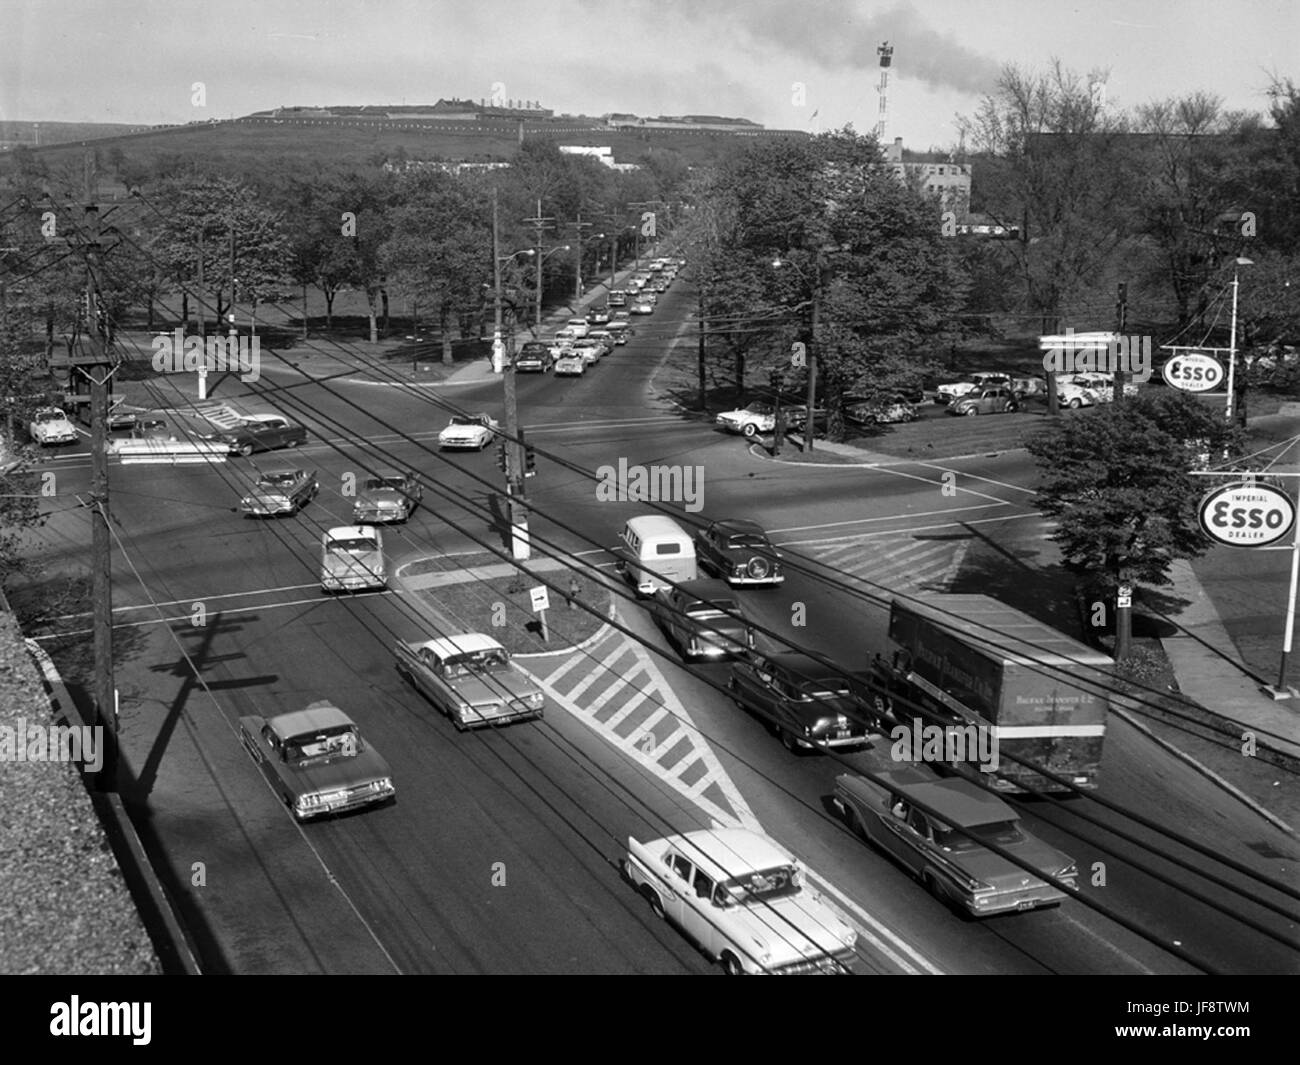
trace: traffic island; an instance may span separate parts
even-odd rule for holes
[[[548,654],[572,650],[596,635],[612,612],[613,596],[605,578],[576,575],[557,559],[538,559],[524,570],[487,553],[469,556],[441,557],[414,560],[401,566],[400,581],[407,591],[427,599],[441,617],[454,621],[456,632],[481,632],[492,636],[513,655]],[[545,641],[541,613],[533,608],[536,589],[545,589]]]

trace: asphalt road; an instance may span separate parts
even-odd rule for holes
[[[615,868],[629,834],[644,838],[706,825],[708,818],[663,777],[624,755],[565,709],[552,705],[544,720],[490,733],[458,733],[394,674],[390,643],[430,631],[430,616],[418,597],[389,594],[323,598],[315,581],[321,530],[349,521],[345,477],[400,461],[435,481],[414,519],[387,537],[394,561],[475,550],[499,532],[499,477],[493,453],[438,455],[431,443],[450,404],[500,415],[499,385],[416,391],[337,382],[324,386],[267,373],[277,404],[312,427],[313,442],[297,451],[255,456],[259,468],[299,464],[318,469],[324,491],[299,517],[263,522],[243,519],[235,508],[248,459],[212,468],[113,467],[113,508],[124,553],[115,559],[118,679],[131,803],[212,972],[713,972],[678,934],[657,921]],[[1248,878],[1215,862],[1219,854],[1258,874],[1285,881],[1298,855],[1295,841],[1113,718],[1099,799],[1023,803],[1028,827],[1078,860],[1084,895],[1148,933],[1149,940],[1075,900],[1052,910],[970,922],[930,898],[902,870],[849,835],[826,801],[842,766],[887,767],[888,744],[848,756],[792,755],[721,692],[726,666],[681,667],[635,603],[622,605],[625,624],[665,653],[653,659],[762,828],[806,859],[862,929],[860,972],[1123,973],[1195,971],[1161,946],[1176,943],[1206,968],[1229,972],[1295,972],[1296,902],[1254,882],[1247,889],[1292,916],[1284,916],[1203,879],[1208,871],[1235,886]],[[985,591],[1071,626],[1072,606],[1042,520],[1028,508],[1032,471],[1025,455],[861,469],[781,465],[651,399],[652,380],[690,305],[679,283],[633,339],[579,379],[519,376],[521,418],[543,456],[529,492],[538,551],[570,553],[607,572],[617,529],[645,504],[598,500],[589,478],[546,457],[551,453],[589,471],[608,463],[697,465],[703,471],[702,509],[687,517],[754,516],[801,562],[782,589],[744,591],[743,601],[765,627],[856,668],[885,646],[883,604],[893,589]],[[319,824],[296,826],[235,740],[240,715],[281,713],[325,696],[343,705],[394,769],[397,803]],[[53,513],[35,549],[55,572],[81,564],[89,538],[86,511],[73,507]],[[85,453],[51,459],[62,504],[88,486]],[[478,617],[461,619],[467,629],[485,629],[492,602],[486,593]],[[1169,833],[1204,844],[1209,856],[1166,841]],[[1165,831],[1134,825],[1136,811]]]

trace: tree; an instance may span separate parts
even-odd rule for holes
[[[443,364],[452,364],[451,321],[454,315],[482,302],[482,286],[490,271],[493,251],[490,218],[485,215],[483,202],[476,200],[453,178],[442,173],[422,174],[410,179],[403,190],[405,203],[390,212],[390,234],[379,250],[379,263],[395,290],[436,309],[440,326]]]
[[[1223,414],[1186,393],[1154,388],[1085,413],[1050,422],[1048,428],[1029,438],[1026,445],[1039,466],[1041,481],[1034,501],[1039,510],[1059,521],[1054,538],[1069,566],[1088,572],[1100,591],[1113,592],[1119,585],[1140,582],[1155,585],[1169,585],[1168,568],[1173,560],[1196,558],[1210,546],[1197,525],[1197,505],[1207,486],[1188,474],[1191,468],[1205,468],[1224,454],[1239,453],[1240,433],[1226,423]]]
[[[985,97],[974,116],[959,119],[962,134],[978,154],[975,161],[980,177],[980,208],[1001,224],[1020,229],[1020,241],[1001,244],[1020,282],[1022,303],[1041,318],[1043,333],[1057,333],[1060,316],[1072,308],[1092,304],[1105,270],[1133,241],[1134,224],[1126,215],[1134,180],[1124,144],[1125,121],[1104,104],[1105,72],[1094,72],[1086,79],[1054,60],[1046,73],[1032,73],[1007,65],[993,93]]]

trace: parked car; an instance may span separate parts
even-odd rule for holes
[[[1070,381],[1075,384],[1079,384],[1093,392],[1096,401],[1102,403],[1111,402],[1114,397],[1114,375],[1110,373],[1093,371],[1075,375]],[[1138,384],[1126,380],[1121,391],[1126,399],[1137,395],[1139,391]]]
[[[771,433],[775,426],[775,407],[766,401],[755,401],[742,408],[718,413],[715,418],[716,425],[730,432],[742,434],[747,437],[753,437],[761,433]]]
[[[1078,869],[1073,859],[1022,829],[1018,813],[1001,799],[972,782],[957,777],[937,779],[914,767],[879,774],[879,784],[858,775],[842,774],[836,778],[834,801],[853,831],[902,864],[939,899],[977,917],[1055,905],[1068,896],[1058,888],[986,847],[994,844],[1041,872],[1075,888]],[[935,812],[924,812],[916,802]]]
[[[42,446],[50,446],[75,442],[78,437],[77,431],[62,409],[49,407],[37,410],[29,424],[29,432],[33,443]]]
[[[739,827],[699,830],[642,843],[630,837],[622,871],[658,917],[672,922],[730,975],[755,974],[848,973],[858,936],[837,910],[807,884],[803,864],[771,838]]]
[[[509,653],[494,639],[487,635],[472,633],[414,642],[399,641],[395,646],[397,671],[444,712],[460,730],[505,724],[513,721],[543,717],[545,700],[542,690],[511,661]]]
[[[281,469],[263,472],[259,477],[252,491],[241,499],[240,508],[245,515],[263,517],[295,514],[318,494],[319,486],[315,472],[301,469]]]
[[[845,420],[851,423],[861,425],[906,423],[917,420],[920,415],[916,407],[911,402],[899,399],[847,403],[844,409]]]
[[[986,414],[1015,412],[1020,409],[1010,388],[1006,386],[979,388],[956,399],[948,408],[948,414],[971,416]]]
[[[387,583],[382,534],[377,528],[367,525],[333,527],[322,535],[321,587],[325,593],[387,588]]]
[[[440,447],[446,449],[475,449],[480,451],[490,443],[494,435],[500,431],[500,427],[496,420],[483,413],[477,413],[470,415],[459,415],[453,416],[448,426],[441,431],[438,439]]]
[[[713,522],[695,535],[698,564],[705,570],[715,574],[733,585],[780,585],[785,579],[780,555],[759,523],[743,519],[726,519]]]
[[[1082,377],[1058,378],[1056,384],[1057,401],[1060,406],[1076,409],[1107,401],[1099,398],[1099,391],[1094,382]]]
[[[253,415],[245,418],[234,428],[211,434],[208,439],[224,444],[231,454],[247,456],[255,452],[284,448],[293,448],[305,442],[307,438],[306,428],[289,422],[286,418],[274,415]]]
[[[604,308],[595,308],[590,311],[586,317],[587,324],[590,326],[596,326],[608,323],[610,316],[608,309]]]
[[[529,341],[524,343],[515,358],[515,369],[519,372],[539,372],[544,373],[552,367],[553,357],[549,348],[546,344],[538,341]]]
[[[565,328],[572,332],[574,339],[580,339],[586,337],[589,331],[589,325],[586,318],[576,316],[567,320]]]
[[[728,684],[734,703],[758,715],[771,730],[779,734],[784,745],[792,752],[814,748],[864,746],[869,739],[868,715],[853,695],[846,677],[806,655],[795,652],[779,652],[771,654],[754,654],[749,660],[733,663]]]
[[[422,487],[414,471],[385,471],[378,475],[366,478],[354,506],[354,520],[359,524],[389,523],[406,521],[422,498]]]
[[[676,588],[666,586],[657,589],[650,601],[649,610],[652,618],[683,657],[688,660],[741,655],[754,648],[754,631],[747,622],[740,604],[726,582],[712,579],[699,579],[679,584]]]
[[[554,361],[554,376],[581,376],[585,373],[587,362],[583,356],[573,351],[567,351]]]
[[[936,387],[935,403],[948,404],[977,389],[1000,386],[1010,388],[1012,379],[1006,373],[991,371],[975,372],[959,382],[941,384]]]
[[[394,799],[395,789],[388,764],[362,737],[358,728],[340,708],[327,701],[315,701],[303,709],[268,718],[252,715],[239,718],[239,740],[270,784],[299,821]]]

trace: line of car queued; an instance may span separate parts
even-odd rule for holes
[[[734,588],[779,586],[785,580],[781,556],[759,524],[741,518],[713,521],[693,536],[665,516],[647,515],[627,521],[617,549],[619,571],[648,602],[652,617],[686,661],[731,660],[728,688],[736,705],[758,715],[792,752],[863,746],[890,719],[888,706],[847,685],[843,674],[797,652],[761,652]],[[643,843],[630,837],[621,870],[657,915],[671,921],[729,973],[849,972],[858,936],[839,911],[808,884],[804,864],[776,841],[748,829],[726,828],[682,833]],[[910,769],[884,775],[884,786],[850,773],[836,777],[834,800],[852,829],[915,873],[940,898],[976,915],[994,913],[997,893],[1015,894],[1020,908],[1059,901],[1060,893],[982,848],[973,836],[984,836],[1041,868],[1059,868],[1063,857],[1020,829],[1014,809],[963,779],[944,780]],[[341,707],[322,699],[285,715],[241,717],[240,742],[295,818],[302,821],[396,800],[390,768]],[[480,632],[395,643],[397,673],[463,731],[544,717],[545,695],[494,638]],[[354,505],[354,525],[330,529],[322,537],[321,586],[326,593],[387,587],[381,525],[407,521],[423,498],[415,471],[393,470],[365,479]],[[240,506],[247,516],[294,515],[320,492],[314,471],[268,470]],[[297,446],[306,431],[274,416],[261,416],[220,436],[234,454]],[[483,450],[501,431],[497,422],[485,414],[455,416],[438,438],[442,448]],[[914,798],[939,816],[911,805]]]

